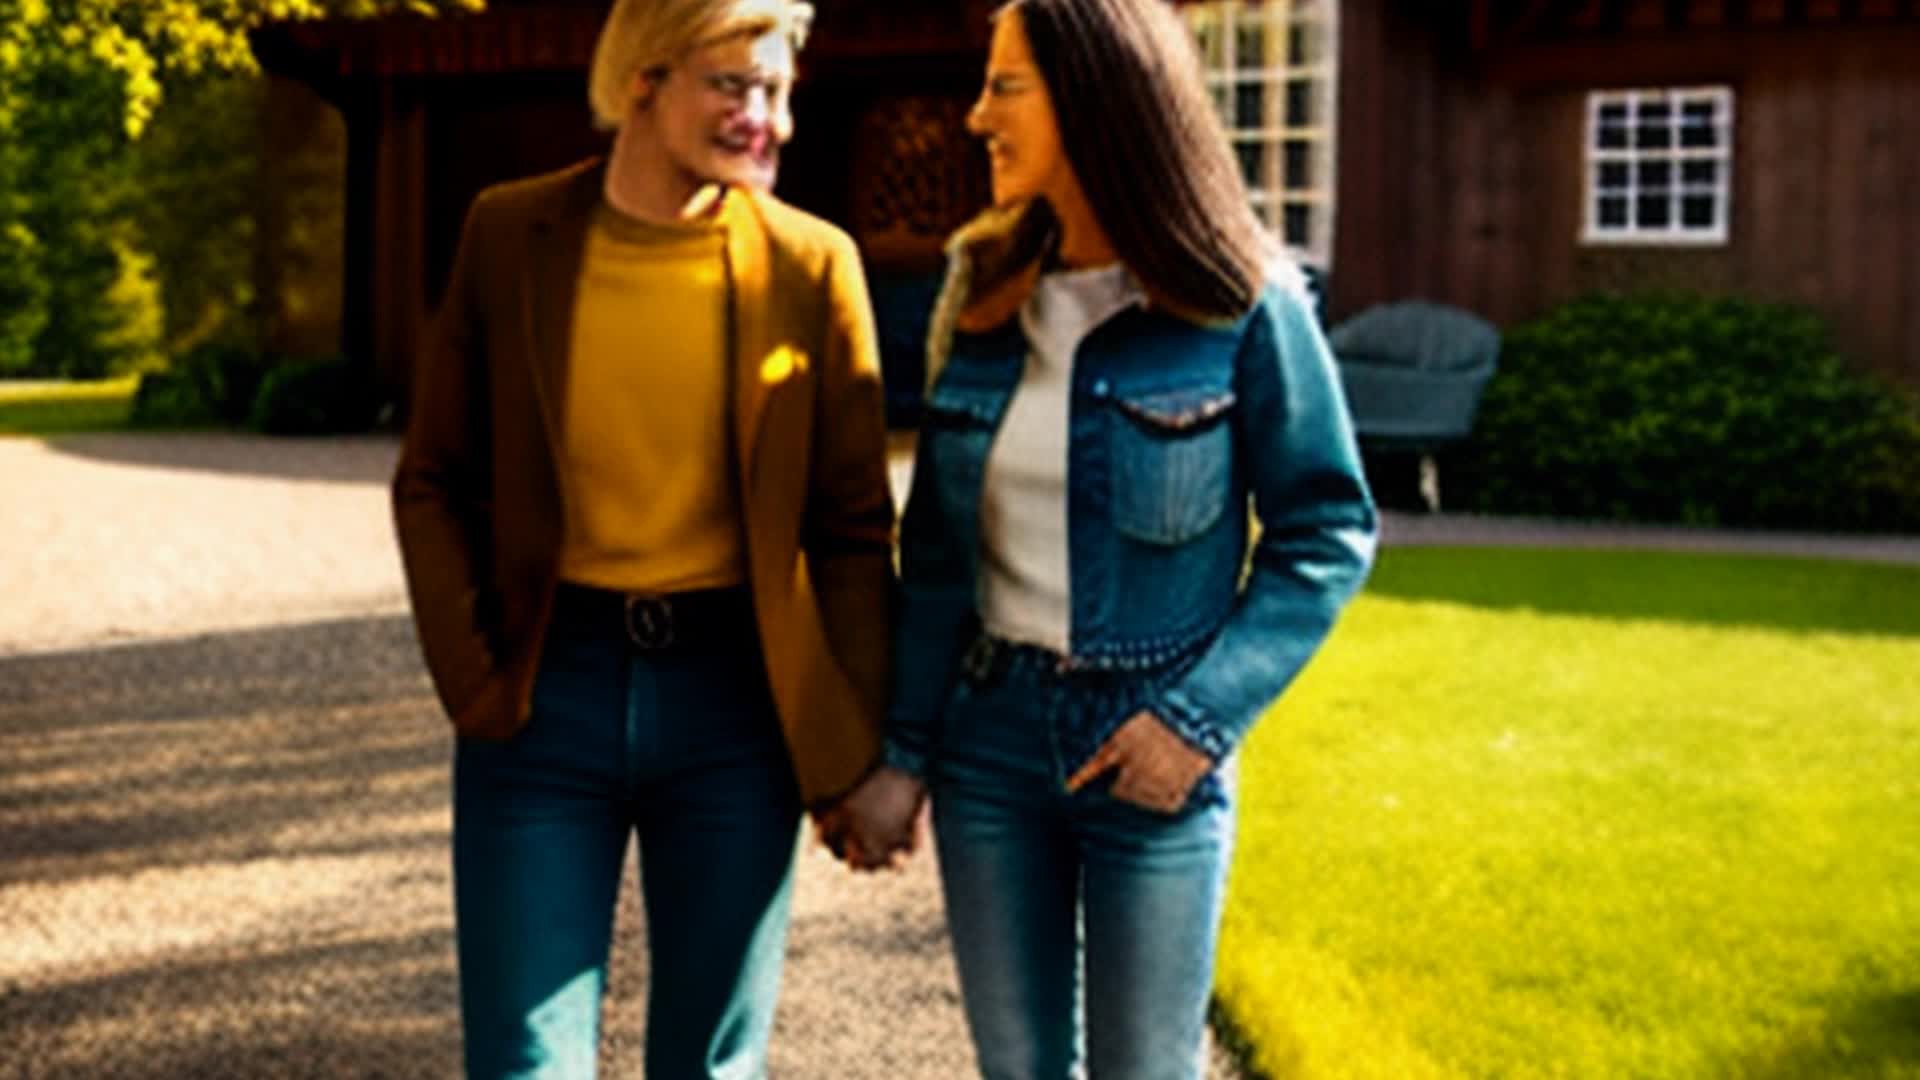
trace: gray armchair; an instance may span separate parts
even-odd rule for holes
[[[1465,437],[1470,431],[1484,388],[1496,369],[1501,336],[1491,324],[1461,309],[1423,301],[1407,301],[1372,307],[1333,328],[1327,335],[1337,361],[1358,437],[1370,449],[1408,451],[1420,455],[1420,491],[1430,511],[1440,509],[1438,469],[1433,454],[1442,445]]]

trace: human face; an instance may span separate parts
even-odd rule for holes
[[[985,140],[991,166],[992,193],[995,205],[1004,207],[1038,197],[1059,195],[1072,183],[1050,94],[1034,62],[1018,8],[1004,12],[995,22],[983,91],[966,118],[969,132]]]
[[[641,77],[651,83],[651,97],[642,88],[643,108],[652,110],[668,163],[694,184],[716,183],[771,189],[777,176],[780,148],[792,137],[794,125],[789,98],[795,75],[795,57],[789,40],[784,33],[772,32],[756,37],[737,36],[700,47],[661,74]]]

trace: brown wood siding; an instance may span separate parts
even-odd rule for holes
[[[1350,310],[1349,296],[1384,297],[1397,291],[1389,275],[1389,261],[1384,257],[1388,223],[1383,219],[1396,202],[1389,193],[1389,170],[1381,134],[1386,122],[1386,79],[1390,55],[1381,40],[1385,25],[1377,0],[1349,0],[1342,7],[1339,63],[1337,169],[1338,185],[1332,266],[1340,275],[1329,284],[1328,316],[1343,316]]]
[[[1449,34],[1433,14],[1390,0],[1348,0],[1343,9],[1341,180],[1330,314],[1337,319],[1374,303],[1418,296],[1460,305],[1503,324],[1533,316],[1555,303],[1593,289],[1678,288],[1801,304],[1822,312],[1848,358],[1920,389],[1920,28],[1912,25],[1781,29],[1702,29],[1473,53],[1464,32]],[[1716,248],[1582,245],[1585,94],[1595,89],[1723,83],[1735,88],[1734,175],[1729,243]]]
[[[1909,207],[1902,215],[1905,228],[1904,250],[1906,269],[1901,297],[1907,323],[1905,335],[1905,371],[1900,373],[1908,384],[1920,386],[1920,215]],[[1911,201],[1920,190],[1920,147],[1914,144],[1920,142],[1910,131],[1916,117],[1920,117],[1920,79],[1909,82],[1896,111],[1901,124],[1898,142],[1906,147],[1902,193]]]
[[[1501,322],[1532,312],[1539,285],[1535,258],[1542,215],[1552,204],[1537,197],[1543,179],[1557,163],[1539,155],[1542,117],[1522,99],[1484,92],[1464,56],[1435,44],[1434,27],[1400,16],[1391,0],[1351,0],[1343,6],[1340,142],[1340,185],[1329,315],[1339,319],[1375,302],[1417,297],[1455,304]]]

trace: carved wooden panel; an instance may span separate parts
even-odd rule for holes
[[[946,236],[987,205],[989,189],[982,155],[976,141],[964,130],[968,101],[953,97],[913,96],[876,99],[862,115],[855,137],[856,156],[853,173],[853,231],[870,258],[883,262],[918,263],[937,261]]]

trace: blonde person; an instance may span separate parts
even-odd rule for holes
[[[902,596],[886,766],[873,781],[890,792],[927,783],[964,1003],[983,1074],[996,1080],[1196,1078],[1234,826],[1234,752],[1249,729],[1312,656],[1369,567],[1377,526],[1333,366],[1299,281],[1255,219],[1181,20],[1164,0],[1017,0],[998,11],[984,89],[968,120],[990,154],[995,209],[960,233],[930,343],[931,386],[902,534]]]
[[[482,192],[464,228],[432,351],[424,357],[392,494],[418,632],[434,683],[456,731],[453,849],[461,1007],[469,1076],[592,1076],[614,904],[628,838],[637,835],[648,932],[647,1075],[664,1078],[762,1076],[784,949],[797,830],[804,807],[858,837],[866,795],[849,796],[876,761],[887,674],[893,516],[885,478],[882,399],[867,292],[857,251],[845,234],[766,195],[793,124],[787,103],[810,8],[787,0],[618,0],[598,42],[589,95],[599,123],[615,132],[610,157]]]

